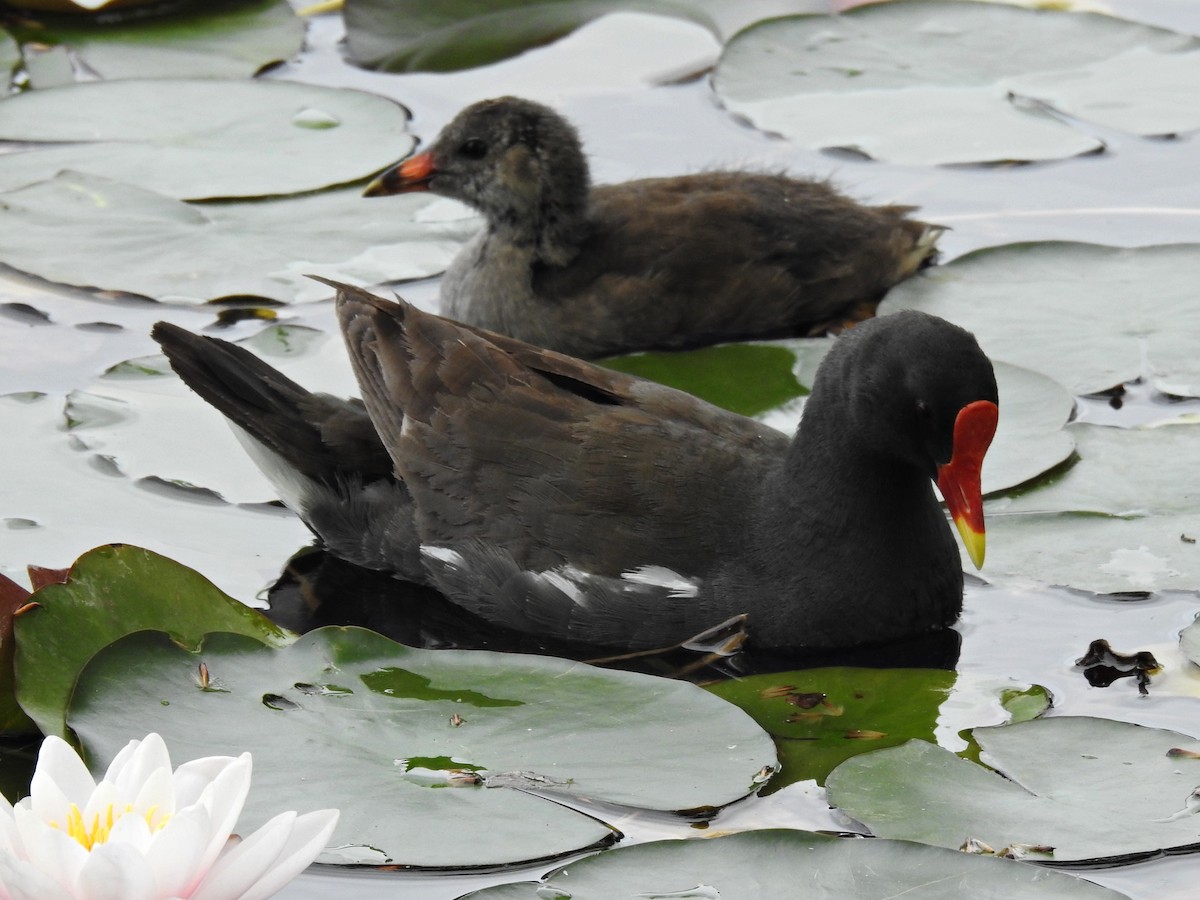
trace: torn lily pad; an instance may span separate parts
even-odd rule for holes
[[[390,99],[364,92],[279,81],[210,78],[155,80],[134,79],[85,83],[28,92],[0,100],[0,139],[36,143],[32,148],[0,155],[0,191],[9,191],[54,177],[65,169],[129,183],[177,199],[261,197],[314,191],[363,179],[412,151],[415,141],[405,130],[408,111]],[[318,113],[334,127],[312,127],[313,115]]]
[[[796,830],[770,829],[703,839],[664,841],[619,848],[572,863],[545,876],[540,882],[508,884],[470,893],[461,900],[609,900],[613,898],[688,898],[694,900],[759,900],[788,897],[809,900],[872,900],[914,897],[923,900],[961,900],[966,897],[1017,900],[1118,900],[1124,895],[1073,876],[1001,860],[980,857],[899,841],[846,839]]]
[[[255,788],[243,815],[243,827],[255,827],[301,784],[319,785],[324,799],[343,813],[325,862],[415,865],[435,868],[485,866],[553,858],[612,841],[613,832],[597,820],[555,801],[597,801],[644,809],[693,811],[725,805],[752,792],[758,772],[775,764],[770,738],[744,712],[687,683],[545,657],[473,651],[411,649],[365,629],[328,627],[308,633],[285,649],[271,649],[239,635],[210,634],[198,652],[187,652],[157,632],[131,636],[98,653],[80,677],[68,720],[93,762],[101,766],[125,745],[130,728],[156,731],[188,757],[227,753],[236,746],[255,755]],[[201,690],[194,676],[201,661],[222,690]]]
[[[1098,593],[1148,592],[1172,589],[1200,591],[1200,545],[1188,541],[1187,536],[1200,534],[1200,472],[1194,462],[1200,458],[1200,423],[1124,429],[1085,424],[1071,424],[1067,430],[1075,439],[1080,460],[1067,470],[1012,497],[998,497],[985,503],[989,554],[982,576],[1014,575]]]
[[[826,782],[831,803],[869,827],[875,835],[957,849],[969,837],[995,848],[1018,845],[1054,848],[1028,857],[1042,862],[1070,864],[1128,862],[1161,854],[1200,851],[1200,818],[1193,794],[1200,782],[1200,761],[1181,758],[1171,750],[1200,750],[1200,742],[1176,732],[1091,717],[1051,717],[1013,725],[974,729],[987,769],[922,740],[853,758],[835,769]]]
[[[43,732],[67,738],[63,716],[80,670],[99,649],[125,635],[147,629],[169,630],[173,640],[194,647],[209,631],[231,631],[259,644],[285,645],[294,637],[257,611],[222,593],[199,573],[151,551],[128,545],[111,545],[91,550],[73,563],[65,583],[47,585],[30,598],[37,606],[16,620],[16,689],[18,701]]]
[[[1005,245],[973,252],[898,285],[889,294],[882,312],[912,307],[950,320],[973,332],[989,356],[1047,374],[1076,394],[1097,393],[1146,375],[1158,390],[1179,396],[1200,396],[1200,305],[1196,301],[1196,285],[1200,283],[1200,244],[1183,244],[1121,248],[1069,241]]]
[[[398,197],[385,208],[364,209],[360,190],[346,189],[266,201],[190,204],[129,184],[79,172],[68,172],[0,196],[0,261],[17,269],[58,283],[138,294],[165,302],[196,303],[232,296],[287,302],[329,298],[333,290],[304,276],[311,274],[365,284],[430,276],[441,272],[477,227],[477,219],[459,204],[427,194]]]
[[[719,0],[688,0],[682,3],[665,0],[565,0],[532,4],[522,0],[493,0],[485,5],[469,0],[443,0],[435,4],[413,0],[347,0],[344,7],[348,51],[356,65],[393,72],[422,71],[450,71],[486,65],[553,42],[604,15],[621,12],[647,13],[682,18],[708,28],[718,36],[728,36],[756,19],[796,12],[797,3],[786,0],[757,0],[752,4],[733,4]],[[811,0],[801,8],[824,11],[829,7],[828,0]]]
[[[972,678],[941,669],[883,669],[833,667],[739,678],[710,685],[710,691],[746,710],[776,741],[782,767],[764,791],[770,794],[789,784],[811,778],[822,784],[831,769],[856,754],[898,745],[915,738],[934,741],[956,752],[967,748],[957,731],[974,726],[1019,721],[1041,715],[1051,704],[1046,689],[1005,680]]]
[[[1138,134],[1161,135],[1200,128],[1200,39],[1099,14],[1044,9],[1032,10],[1004,4],[903,0],[862,6],[837,16],[796,16],[763,21],[739,33],[726,46],[714,77],[714,89],[729,110],[748,117],[757,127],[811,148],[848,148],[877,159],[910,164],[939,164],[1064,158],[1102,149],[1103,142],[1053,115],[1050,110]]]
[[[107,80],[131,78],[249,77],[273,63],[284,61],[301,52],[305,27],[285,0],[193,0],[185,4],[168,4],[142,14],[113,21],[111,17],[78,16],[24,17],[14,28],[25,49],[27,62],[35,46],[67,49],[83,71]],[[75,7],[65,1],[57,6]],[[101,5],[103,11],[117,4]],[[80,73],[70,72],[70,81]]]

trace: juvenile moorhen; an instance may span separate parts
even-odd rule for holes
[[[445,129],[430,149],[385,172],[366,189],[367,197],[426,190],[465,202],[485,215],[486,227],[454,258],[441,283],[441,312],[451,318],[565,353],[589,358],[637,349],[693,346],[741,337],[810,334],[871,316],[887,290],[931,261],[942,228],[907,218],[912,206],[863,207],[823,182],[747,172],[714,172],[593,187],[577,131],[552,109],[527,100],[506,96],[468,106]]]
[[[836,647],[886,641],[948,626],[961,610],[963,576],[953,534],[929,482],[937,480],[975,564],[982,564],[984,540],[979,473],[997,421],[997,391],[991,365],[969,333],[936,317],[909,311],[865,322],[838,339],[821,366],[795,438],[681,392],[473,328],[337,284],[339,318],[366,404],[309,393],[242,348],[159,322],[153,333],[182,379],[238,426],[285,500],[339,557],[438,588],[453,601],[490,621],[550,638],[636,649],[671,645],[744,612],[751,640],[761,648]]]

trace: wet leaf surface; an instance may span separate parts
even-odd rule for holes
[[[623,848],[578,861],[546,876],[541,882],[505,885],[468,894],[463,900],[606,900],[613,898],[694,898],[698,900],[759,900],[768,897],[803,897],[807,900],[877,900],[901,896],[935,900],[1045,898],[1112,900],[1125,896],[1064,873],[1053,873],[1005,860],[980,858],[899,841],[841,839],[802,831],[766,830],[713,838],[658,842]]]
[[[0,100],[0,139],[43,143],[30,149],[0,155],[0,191],[10,191],[72,170],[124,182],[177,199],[256,197],[307,192],[361,180],[409,153],[415,141],[405,130],[407,112],[399,104],[376,94],[288,82],[209,78],[164,80],[140,79],[85,83],[23,93]],[[319,113],[325,125],[313,128],[311,116]]]
[[[222,297],[252,297],[284,302],[330,297],[333,290],[304,277],[311,274],[362,283],[425,277],[442,271],[477,225],[458,204],[428,195],[400,198],[365,212],[360,190],[346,189],[271,201],[189,204],[138,187],[82,173],[64,173],[49,180],[0,195],[0,259],[17,269],[60,283],[128,292],[168,302],[199,303]],[[64,240],[74,248],[69,255],[60,250]]]
[[[81,668],[99,649],[126,635],[148,629],[160,629],[185,646],[195,646],[204,635],[213,631],[233,631],[254,641],[280,645],[291,637],[259,612],[224,594],[194,570],[144,549],[126,544],[97,548],[80,557],[71,568],[67,583],[45,586],[30,598],[38,606],[18,617],[16,631],[17,698],[44,733],[67,737],[64,721],[67,705]]]
[[[971,253],[895,287],[882,309],[916,308],[951,320],[973,332],[989,356],[1045,373],[1079,395],[1095,393],[1146,376],[1158,391],[1179,396],[1200,396],[1200,357],[1194,352],[1200,329],[1200,304],[1196,304],[1195,285],[1200,282],[1200,245],[1187,244],[1126,248],[1067,242],[1004,245]],[[1081,336],[1081,323],[1086,323],[1086,337]]]
[[[797,16],[763,21],[737,34],[726,46],[714,76],[714,89],[730,111],[744,115],[760,128],[812,148],[848,148],[876,159],[909,164],[932,164],[1057,159],[1100,150],[1105,143],[1053,115],[1052,111],[1138,134],[1162,135],[1200,128],[1200,97],[1192,88],[1200,78],[1200,41],[1189,36],[1098,14],[1024,9],[1004,4],[903,0],[862,6],[837,17]]]
[[[32,50],[28,45],[61,47],[69,51],[81,69],[105,79],[142,78],[249,77],[270,64],[289,59],[302,49],[305,26],[284,0],[194,0],[190,3],[161,5],[157,11],[129,18],[44,14],[23,18],[15,33],[26,46],[27,59]],[[71,71],[69,80],[75,80],[78,73]]]
[[[68,721],[99,768],[125,744],[129,731],[159,731],[180,759],[249,749],[255,758],[255,784],[242,823],[247,828],[295,800],[297,787],[319,774],[320,802],[341,808],[342,816],[326,861],[392,863],[430,867],[480,866],[553,858],[612,839],[609,828],[552,800],[589,800],[647,809],[684,810],[722,806],[751,792],[755,774],[776,760],[769,737],[745,714],[693,685],[550,658],[467,651],[410,649],[364,629],[328,627],[311,632],[281,651],[234,635],[210,634],[200,652],[188,652],[155,633],[136,634],[99,653],[81,676]],[[201,660],[222,690],[201,690],[194,677]],[[487,787],[492,779],[524,788]]]
[[[700,24],[724,36],[755,20],[798,10],[796,3],[768,0],[730,4],[714,0],[686,0],[682,3],[653,0],[553,0],[538,3],[510,0],[481,4],[467,0],[448,0],[435,4],[401,0],[347,0],[344,10],[350,56],[358,65],[388,71],[448,71],[491,64],[556,40],[601,16],[622,11],[678,16]],[[832,4],[822,0],[801,3],[801,8],[824,11]]]
[[[764,788],[770,794],[795,781],[813,779],[822,784],[831,769],[852,756],[918,738],[941,744],[954,751],[962,750],[966,745],[957,730],[978,725],[1003,723],[1040,716],[1050,705],[1045,689],[998,680],[982,681],[958,677],[954,671],[923,669],[824,668],[740,678],[711,685],[708,690],[746,710],[775,740],[783,769]]]
[[[868,826],[875,835],[955,848],[971,837],[997,849],[1013,844],[1046,845],[1055,849],[1035,858],[1052,863],[1116,862],[1200,849],[1200,821],[1192,795],[1200,776],[1195,762],[1168,753],[1173,749],[1197,750],[1200,742],[1176,732],[1091,717],[1052,717],[1014,725],[975,729],[973,734],[983,751],[982,760],[992,771],[923,741],[856,757],[837,767],[826,782],[831,802]]]
[[[1185,539],[1200,532],[1200,472],[1193,462],[1200,457],[1200,423],[1124,429],[1076,423],[1067,428],[1076,441],[1079,462],[1015,496],[995,498],[985,503],[989,553],[983,576],[1016,575],[1099,593],[1135,592],[1174,589],[1200,590],[1200,546]]]

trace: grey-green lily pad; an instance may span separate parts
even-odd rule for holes
[[[267,66],[290,58],[302,50],[305,26],[285,0],[193,0],[185,5],[171,4],[128,18],[99,20],[95,17],[27,15],[15,29],[28,53],[31,45],[62,47],[91,74],[106,79],[145,78],[248,78]]]
[[[470,893],[460,900],[608,900],[615,898],[682,898],[736,900],[794,897],[809,900],[883,900],[902,897],[906,900],[1011,900],[1041,898],[1048,900],[1117,900],[1125,895],[1065,873],[1051,872],[1008,860],[974,856],[901,841],[845,839],[796,830],[769,829],[705,839],[662,841],[615,849],[575,862],[545,876],[540,882],[502,885]]]
[[[869,827],[875,835],[955,848],[971,837],[997,849],[1022,845],[1054,848],[1028,857],[1044,862],[1070,864],[1127,861],[1168,853],[1200,851],[1200,818],[1193,793],[1200,782],[1200,760],[1177,757],[1171,750],[1200,751],[1200,742],[1176,732],[1091,717],[1052,717],[1013,725],[975,729],[974,736],[982,749],[982,758],[995,772],[922,741],[855,757],[835,769],[826,782],[831,803]]]
[[[726,46],[714,76],[714,88],[728,109],[748,117],[756,126],[812,148],[849,148],[877,159],[916,165],[1063,158],[1101,149],[1104,143],[1052,115],[1051,110],[1140,134],[1161,134],[1200,129],[1200,39],[1099,14],[1025,9],[1004,4],[903,0],[862,6],[838,16],[797,16],[760,22],[735,36]]]
[[[77,84],[15,95],[0,101],[0,139],[39,143],[30,149],[0,155],[0,192],[49,179],[67,168],[122,181],[178,199],[257,197],[313,191],[361,180],[409,153],[416,142],[405,130],[408,112],[392,100],[365,92],[280,81],[213,79],[135,79]]]
[[[99,653],[80,676],[68,719],[94,766],[102,770],[133,734],[157,730],[180,759],[250,750],[255,760],[255,784],[241,822],[248,829],[296,801],[298,785],[311,784],[325,805],[341,808],[341,819],[324,861],[451,867],[485,866],[558,857],[613,838],[607,826],[558,802],[597,801],[653,810],[698,810],[725,805],[748,794],[776,761],[771,740],[745,713],[691,684],[550,658],[475,651],[410,649],[366,629],[327,627],[306,634],[289,647],[274,650],[239,635],[210,634],[199,652],[186,651],[157,633],[130,636]],[[206,665],[208,688],[196,683],[199,663]]]
[[[686,19],[714,31],[721,38],[758,19],[802,10],[827,11],[829,0],[811,0],[799,3],[794,0],[759,0],[734,4],[717,0],[543,0],[534,4],[523,0],[495,0],[483,5],[474,0],[442,0],[436,4],[414,0],[346,0],[344,11],[348,50],[353,61],[364,67],[394,72],[415,71],[451,71],[490,64],[555,41],[603,15],[624,11],[658,14]]]
[[[276,499],[276,491],[251,460],[222,415],[195,395],[174,373],[163,356],[159,355],[125,362],[86,389],[68,394],[63,408],[69,431],[83,448],[112,460],[117,469],[130,478],[154,478],[209,490],[231,503],[260,503]],[[240,342],[291,378],[316,390],[339,396],[355,396],[359,389],[339,334],[283,324],[270,326]]]
[[[233,631],[256,643],[286,644],[294,637],[257,611],[224,594],[194,570],[145,549],[125,544],[97,548],[81,556],[72,566],[66,583],[49,585],[36,592],[31,600],[39,605],[15,619],[17,700],[44,733],[67,737],[63,719],[80,670],[99,649],[125,635],[147,629],[169,630],[174,640],[194,647],[209,631]]]
[[[1004,680],[972,678],[941,669],[882,669],[835,667],[745,677],[711,684],[706,689],[747,711],[775,739],[782,767],[761,793],[771,793],[798,781],[812,779],[821,784],[837,764],[857,754],[899,745],[914,737],[935,742],[957,752],[968,746],[958,732],[969,727],[1018,721],[1041,715],[1051,705],[1047,689]]]
[[[1141,592],[1171,589],[1200,590],[1200,544],[1193,542],[1200,534],[1200,424],[1188,423],[1125,429],[1078,423],[1067,427],[1076,442],[1079,459],[1071,468],[1015,496],[994,498],[985,504],[988,533],[988,559],[983,576],[1014,575],[1099,593]]]
[[[304,277],[311,273],[360,284],[427,277],[441,272],[477,227],[477,219],[458,203],[426,194],[391,198],[365,210],[359,189],[346,189],[264,201],[190,204],[125,183],[76,172],[69,172],[0,196],[0,261],[22,271],[59,283],[139,294],[165,302],[200,303],[229,296],[252,296],[283,303],[330,297],[333,290]]]
[[[1200,283],[1200,245],[1186,243],[1125,249],[1070,241],[1007,245],[975,251],[899,285],[888,295],[883,311],[914,307],[946,318],[974,332],[990,357],[1046,373],[1076,394],[1095,393],[1147,375],[1158,390],[1175,395],[1200,397],[1200,303],[1196,303],[1196,285]]]

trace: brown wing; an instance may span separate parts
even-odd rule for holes
[[[441,545],[477,540],[504,548],[521,568],[541,570],[567,564],[593,574],[614,576],[643,565],[664,566],[688,577],[703,576],[720,550],[743,533],[739,512],[767,469],[781,458],[788,440],[775,431],[673,390],[465,326],[340,285],[339,315],[367,408],[414,500],[420,542]]]
[[[805,333],[875,306],[890,286],[911,274],[933,251],[929,225],[905,218],[908,207],[863,207],[822,182],[800,181],[781,176],[718,172],[695,176],[643,180],[595,188],[592,194],[591,234],[570,267],[541,269],[534,276],[534,292],[551,302],[611,311],[611,328],[659,336],[646,344],[674,345],[753,334]]]

